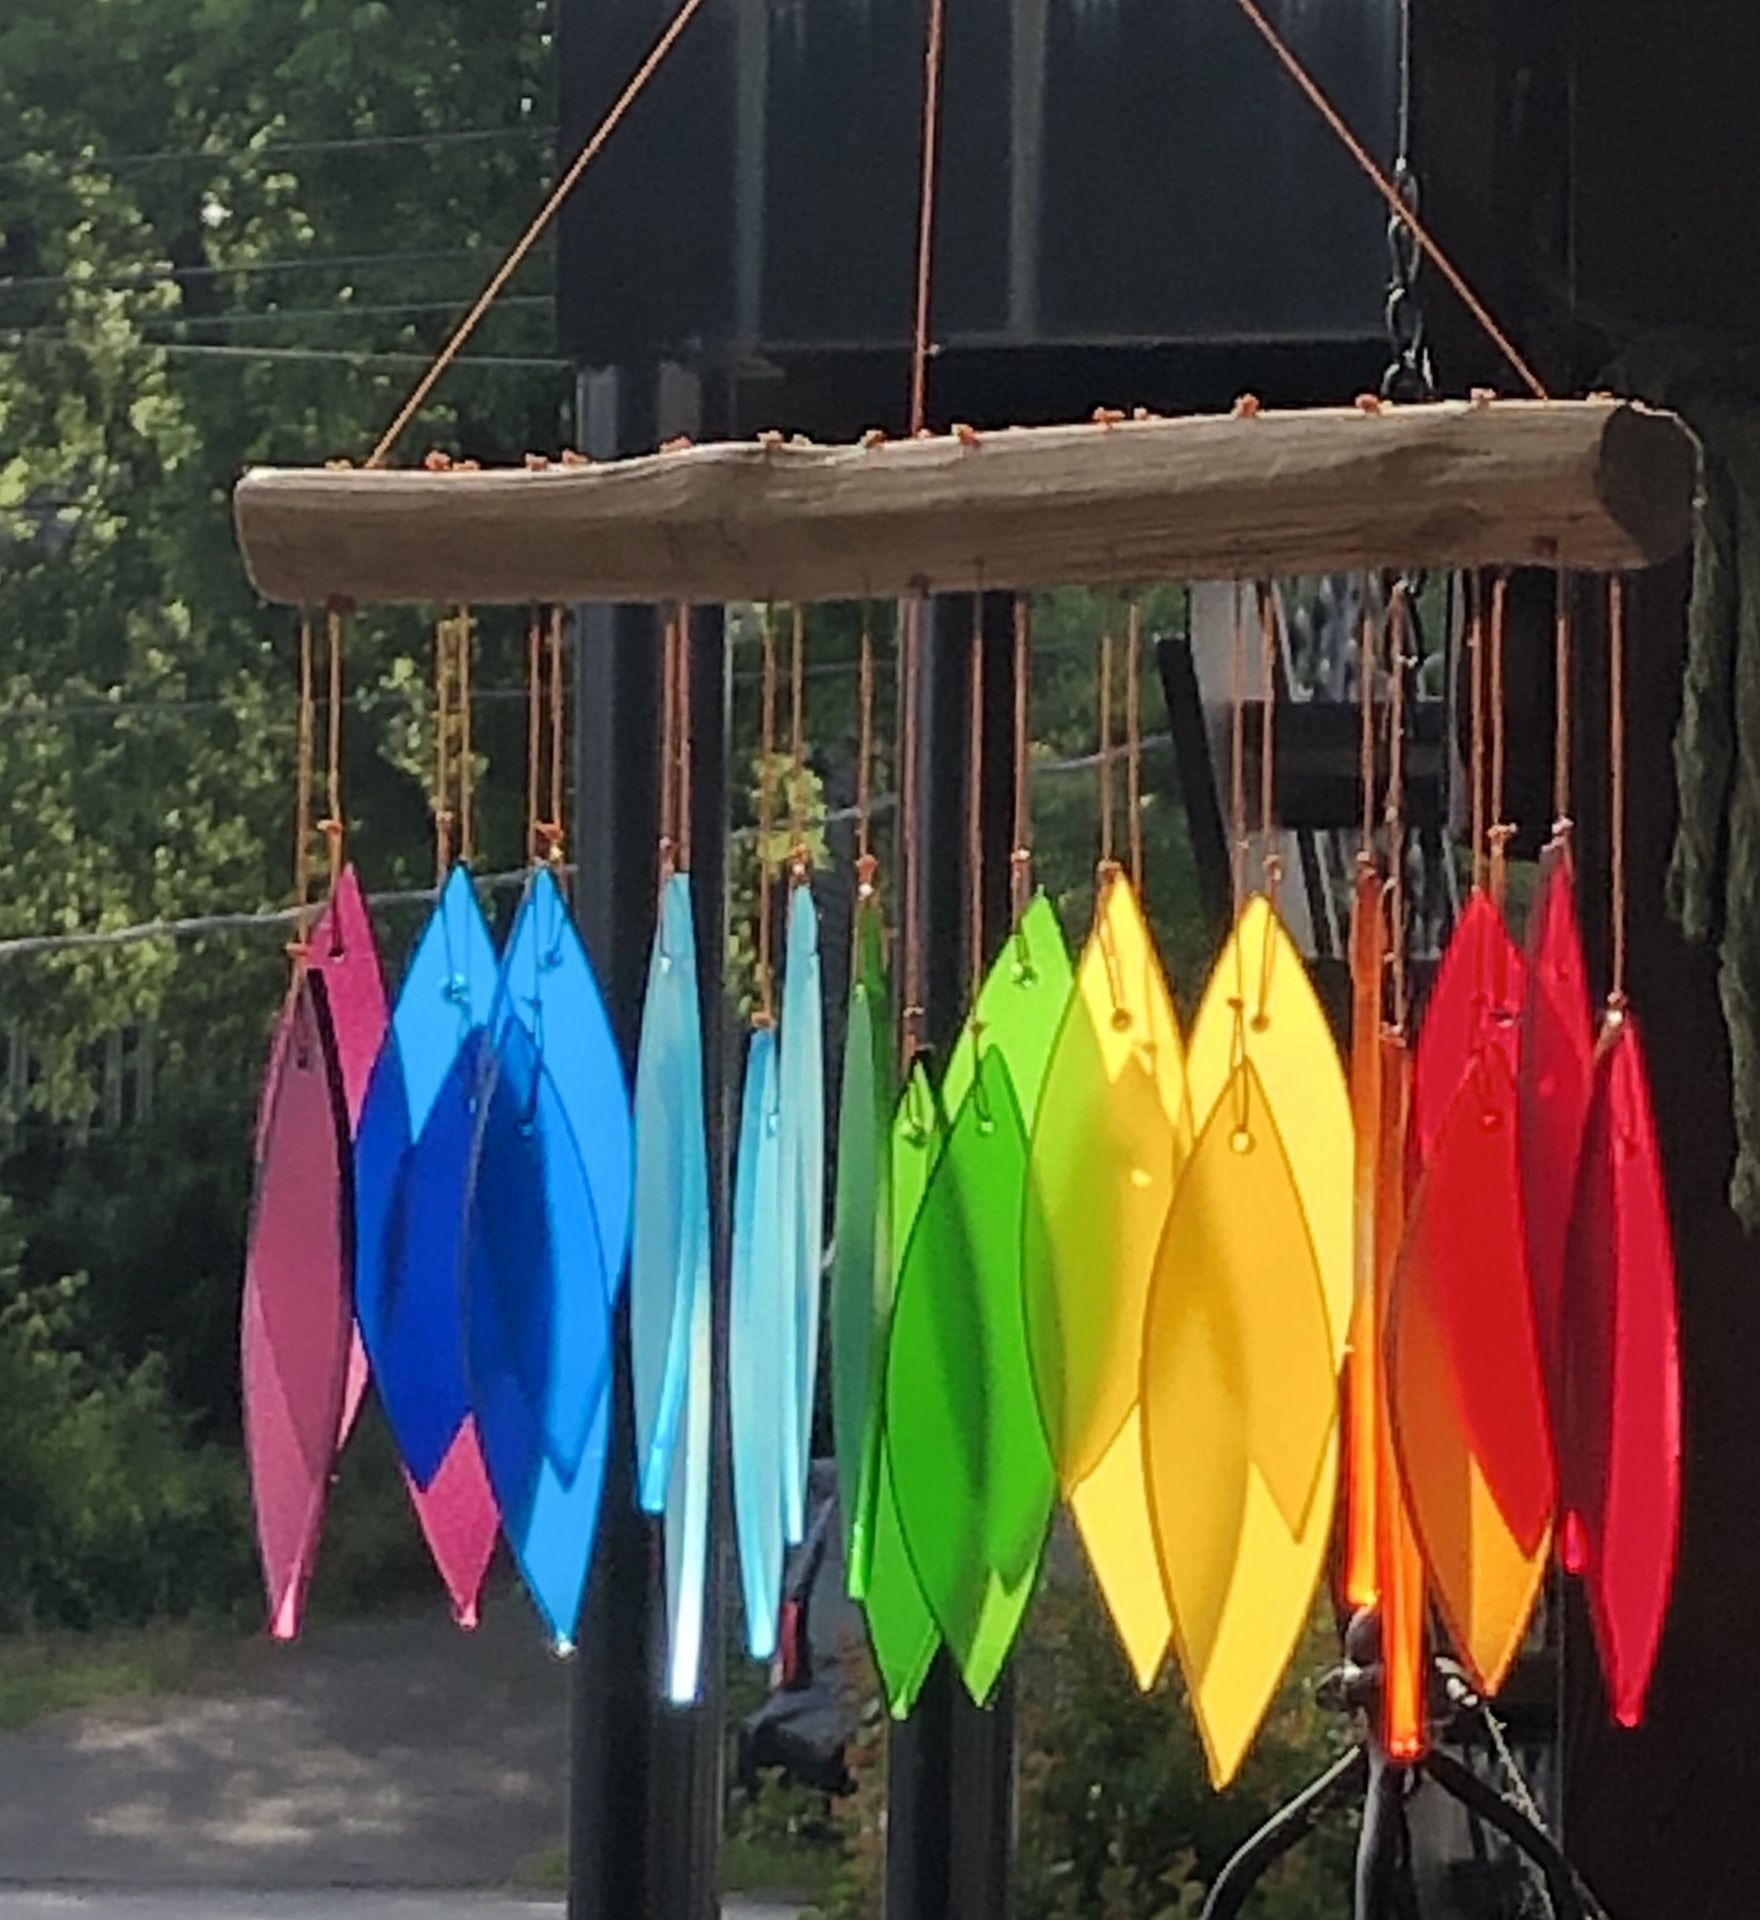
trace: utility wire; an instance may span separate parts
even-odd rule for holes
[[[72,272],[24,276],[0,276],[0,295],[16,291],[64,289],[126,291],[130,287],[241,276],[262,276],[287,273],[326,271],[343,272],[500,258],[499,249],[482,247],[283,257],[264,261],[178,266],[172,263],[149,263],[112,275],[86,275]],[[533,258],[549,262],[554,256],[542,251]]]
[[[223,149],[201,148],[154,150],[109,155],[85,153],[28,153],[0,159],[0,171],[28,171],[45,164],[69,169],[128,170],[202,162],[212,165],[243,161],[271,161],[336,153],[359,153],[416,148],[440,148],[553,138],[560,132],[555,124],[528,123],[486,127],[266,143],[261,146]]]
[[[427,368],[432,356],[411,352],[351,350],[152,340],[141,343],[155,353],[178,357],[346,365],[362,370]],[[573,363],[565,359],[535,356],[473,354],[459,356],[454,364],[483,369],[569,371]],[[55,329],[0,329],[0,346],[15,348],[29,344],[56,346],[82,353],[89,351],[84,342]]]

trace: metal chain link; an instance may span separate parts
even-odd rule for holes
[[[1424,255],[1409,221],[1390,215],[1387,227],[1389,278],[1384,312],[1390,359],[1382,381],[1382,398],[1397,402],[1434,402],[1438,391],[1422,305],[1420,284]],[[1420,191],[1417,174],[1403,149],[1392,170],[1392,180],[1404,207],[1414,214],[1420,211]]]

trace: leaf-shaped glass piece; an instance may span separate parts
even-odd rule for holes
[[[557,1642],[572,1645],[592,1552],[605,1460],[609,1390],[610,1309],[590,1195],[555,1090],[524,1027],[511,1022],[493,1055],[485,1048],[473,1101],[474,1127],[462,1198],[466,1218],[459,1282],[468,1334],[469,1373],[476,1427],[507,1535],[526,1583]],[[541,1405],[531,1391],[532,1355],[521,1348],[529,1317],[508,1303],[534,1290],[555,1292],[560,1249],[566,1239],[571,1283],[582,1290],[570,1323],[578,1351],[556,1353],[558,1368],[544,1382],[547,1395],[569,1380],[587,1406],[587,1439],[571,1475],[559,1473],[548,1445]]]
[[[1244,906],[1211,974],[1192,1032],[1186,1067],[1193,1113],[1202,1128],[1224,1093],[1240,1060],[1250,1061],[1273,1116],[1309,1231],[1321,1277],[1336,1366],[1344,1360],[1354,1289],[1354,1140],[1350,1096],[1335,1041],[1298,950],[1269,900],[1256,895]]]
[[[1141,1330],[1151,1274],[1177,1176],[1192,1143],[1183,1049],[1170,993],[1133,887],[1122,874],[1107,882],[1050,1060],[1033,1127],[1023,1234],[1023,1271],[1035,1385],[1048,1440],[1066,1491],[1098,1469],[1136,1404],[1141,1376]]]
[[[778,1330],[792,1305],[783,1295],[780,1092],[776,1036],[771,1026],[754,1029],[748,1048],[737,1161],[732,1246],[728,1364],[735,1516],[748,1650],[754,1659],[769,1660],[775,1652],[784,1557],[783,1410],[787,1385]]]
[[[700,1685],[706,1615],[713,1428],[712,1345],[709,1226],[706,1197],[699,1208],[686,1195],[686,1363],[682,1405],[670,1457],[664,1516],[667,1621],[666,1694],[671,1705],[684,1706],[696,1701]]]
[[[340,1424],[350,1344],[349,1257],[352,1170],[346,1104],[323,981],[305,969],[290,993],[272,1055],[272,1083],[266,1092],[246,1261],[241,1333],[244,1428],[273,1635],[286,1640],[297,1633],[313,1568]]]
[[[1478,1054],[1440,1132],[1412,1211],[1386,1335],[1389,1403],[1409,1507],[1453,1638],[1478,1687],[1489,1693],[1499,1688],[1519,1648],[1543,1577],[1556,1495],[1556,1475],[1527,1272],[1520,1199],[1517,1089],[1501,1048],[1488,1047]]]
[[[473,1416],[465,1421],[434,1478],[425,1490],[407,1482],[423,1535],[449,1595],[456,1623],[467,1630],[479,1625],[481,1598],[501,1528],[499,1511],[483,1457]]]
[[[664,886],[649,972],[635,1090],[635,1213],[631,1259],[631,1343],[639,1489],[642,1507],[655,1514],[666,1511],[672,1451],[689,1378],[694,1290],[700,1278],[707,1285],[708,1202],[701,1022],[693,908],[689,874],[677,873]]]
[[[1043,893],[1034,896],[993,963],[948,1060],[940,1092],[946,1113],[957,1113],[972,1085],[980,1035],[984,1050],[996,1052],[1006,1063],[1020,1110],[1030,1128],[1037,1113],[1042,1086],[1074,984],[1074,972],[1055,908]]]
[[[497,974],[493,945],[468,873],[455,867],[417,943],[362,1104],[355,1144],[355,1311],[401,1457],[416,1487],[428,1486],[451,1448],[470,1407],[459,1299],[461,1200],[475,1122],[472,1097],[483,1068],[480,1055],[460,1067],[461,1057],[490,1016]],[[442,1116],[430,1127],[444,1090],[448,1096]]]
[[[1319,1269],[1294,1170],[1256,1066],[1247,1060],[1229,1077],[1194,1147],[1172,1204],[1157,1261],[1146,1322],[1142,1398],[1144,1460],[1158,1556],[1173,1632],[1215,1785],[1232,1779],[1278,1689],[1309,1617],[1330,1540],[1339,1425],[1334,1348]]]
[[[782,998],[780,1054],[781,1110],[781,1247],[785,1310],[778,1327],[786,1369],[783,1387],[784,1526],[789,1544],[798,1545],[804,1537],[806,1487],[812,1451],[824,1278],[824,1105],[823,1000],[817,912],[810,885],[803,883],[791,887]]]
[[[1523,1009],[1527,992],[1527,965],[1510,935],[1501,912],[1486,891],[1475,890],[1450,939],[1424,1010],[1417,1048],[1413,1121],[1417,1150],[1427,1164],[1473,1062],[1489,1050],[1497,1052],[1512,1079],[1518,1073]]]
[[[979,1053],[973,1082],[933,1172],[905,1254],[892,1331],[886,1387],[886,1420],[900,1521],[922,1588],[973,1697],[982,1705],[995,1686],[1031,1592],[1054,1498],[1055,1479],[1034,1396],[1020,1283],[1019,1227],[1025,1182],[1027,1137],[1005,1061],[986,1046]]]
[[[911,1712],[940,1646],[940,1635],[910,1557],[899,1521],[885,1408],[885,1380],[899,1270],[918,1214],[946,1142],[946,1118],[921,1060],[910,1069],[892,1121],[889,1144],[890,1176],[889,1250],[884,1309],[884,1340],[876,1385],[874,1460],[871,1470],[872,1532],[864,1605],[876,1662],[891,1712],[900,1719]]]
[[[1144,1474],[1141,1409],[1134,1405],[1110,1447],[1089,1475],[1066,1493],[1069,1506],[1110,1615],[1139,1687],[1147,1692],[1163,1667],[1171,1635],[1171,1621],[1163,1589]]]
[[[1593,1091],[1569,1246],[1566,1417],[1559,1433],[1565,1499],[1580,1517],[1591,1619],[1615,1717],[1626,1727],[1640,1723],[1671,1595],[1678,1537],[1682,1446],[1679,1332],[1673,1245],[1660,1149],[1640,1035],[1627,1013],[1610,1017],[1595,1059]]]
[[[831,1318],[834,1437],[849,1596],[860,1601],[865,1592],[872,1551],[874,1480],[880,1453],[881,1423],[878,1390],[890,1320],[891,1297],[889,1132],[895,1080],[891,1006],[885,967],[885,933],[880,902],[871,896],[858,900],[839,1112]]]
[[[1372,1368],[1376,1391],[1375,1460],[1376,1559],[1383,1676],[1383,1741],[1395,1759],[1412,1760],[1428,1745],[1427,1592],[1423,1556],[1406,1503],[1390,1419],[1384,1342],[1378,1334],[1389,1322],[1400,1251],[1405,1237],[1412,1164],[1409,1137],[1413,1074],[1411,1055],[1402,1035],[1385,1032],[1379,1039],[1377,1140],[1366,1144],[1375,1168],[1374,1239],[1377,1338],[1371,1348],[1357,1348],[1352,1361]]]
[[[502,959],[499,990],[509,1011],[529,1031],[582,1158],[602,1245],[603,1264],[615,1304],[625,1276],[632,1207],[633,1143],[628,1082],[600,988],[568,903],[551,871],[541,867],[530,879]]]
[[[1381,1131],[1382,993],[1386,946],[1382,881],[1367,861],[1357,870],[1350,941],[1352,1004],[1350,1087],[1356,1149],[1354,1196],[1355,1287],[1345,1379],[1346,1534],[1343,1576],[1344,1597],[1353,1608],[1373,1605],[1379,1597],[1377,1502],[1380,1406],[1377,1276],[1377,1190]]]
[[[1559,1430],[1565,1408],[1566,1250],[1593,1079],[1592,1031],[1587,975],[1575,908],[1573,871],[1568,841],[1556,841],[1544,851],[1529,917],[1529,984],[1522,1008],[1519,1089],[1522,1191],[1529,1266],[1549,1409],[1561,1457],[1563,1507],[1560,1531],[1561,1553],[1568,1567],[1580,1571],[1581,1520],[1572,1509],[1566,1446]]]

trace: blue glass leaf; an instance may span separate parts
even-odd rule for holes
[[[782,1263],[785,1309],[781,1324],[785,1354],[792,1381],[792,1400],[784,1400],[784,1526],[790,1545],[804,1538],[805,1498],[812,1447],[824,1278],[824,1079],[823,1006],[817,913],[810,886],[802,884],[792,888],[787,935],[781,1030]]]
[[[598,983],[565,896],[549,869],[539,869],[530,880],[502,960],[499,994],[506,1009],[527,1029],[551,1079],[584,1164],[614,1300],[625,1275],[631,1219],[633,1146],[629,1091],[621,1057]]]
[[[557,1184],[547,1160],[556,1129],[539,1117],[551,1113],[561,1125],[558,1098],[522,1028],[507,1038],[481,1090],[479,1117],[467,1179],[468,1233],[463,1285],[473,1406],[485,1460],[509,1541],[529,1589],[559,1644],[573,1644],[598,1521],[608,1438],[610,1319],[606,1282],[588,1192],[570,1141],[562,1158],[573,1184],[573,1211],[560,1219],[551,1210]],[[509,1307],[534,1285],[533,1272],[556,1277],[556,1247],[563,1232],[574,1238],[568,1268],[579,1288],[567,1318],[569,1337],[537,1356],[529,1346],[530,1317]],[[535,1360],[545,1362],[545,1395],[572,1389],[586,1433],[572,1476],[557,1471],[530,1383]]]
[[[460,1067],[467,1041],[488,1019],[498,974],[493,946],[468,871],[455,867],[416,945],[363,1104],[355,1148],[356,1312],[383,1403],[406,1468],[420,1489],[430,1486],[470,1405],[458,1299],[463,1184],[469,1159],[474,1085],[484,1066],[480,1054]],[[446,1112],[435,1124],[444,1091]]]
[[[667,1510],[672,1458],[689,1376],[693,1287],[707,1284],[709,1241],[701,1027],[692,901],[688,874],[671,877],[662,893],[660,918],[650,964],[635,1093],[635,1213],[631,1263],[631,1346],[637,1442],[637,1471],[641,1505],[652,1514]]]
[[[547,1064],[523,1024],[508,1021],[497,1048],[494,1089],[479,1145],[474,1207],[490,1226],[488,1270],[507,1353],[529,1414],[539,1425],[547,1457],[565,1482],[573,1478],[588,1439],[609,1370],[610,1319],[606,1270],[584,1165]]]
[[[775,1654],[783,1563],[782,1413],[784,1377],[777,1331],[783,1320],[780,1195],[781,1157],[780,1094],[775,1031],[766,1025],[753,1031],[749,1044],[738,1150],[733,1232],[729,1345],[729,1387],[736,1522],[748,1651],[754,1659],[767,1660]]]

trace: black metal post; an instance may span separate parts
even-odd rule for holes
[[[971,607],[968,600],[935,600],[926,610],[916,721],[921,748],[918,846],[902,849],[900,868],[922,861],[925,1030],[930,1047],[944,1057],[957,1035],[968,995],[967,914],[971,887],[983,883],[987,950],[993,951],[1008,927],[1012,824],[1012,602],[1005,596],[988,596],[984,608],[985,751],[981,768],[972,766],[970,752]],[[1006,1675],[991,1706],[981,1710],[970,1702],[946,1653],[939,1655],[914,1713],[892,1731],[889,1750],[886,1920],[1006,1920],[1011,1908],[1014,1745],[1013,1682]],[[982,778],[982,876],[968,872],[967,807],[972,779]]]

